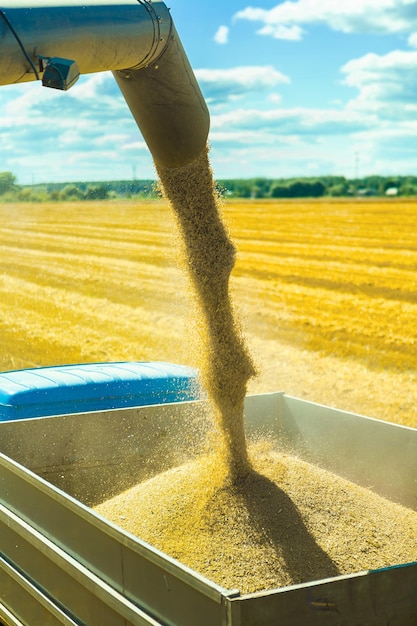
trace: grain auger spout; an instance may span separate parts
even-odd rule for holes
[[[77,81],[79,75],[111,70],[157,165],[170,168],[180,167],[193,161],[206,146],[209,126],[209,114],[204,100],[166,5],[160,0],[15,0],[0,6],[0,85],[12,84],[41,79],[44,86],[67,90]]]

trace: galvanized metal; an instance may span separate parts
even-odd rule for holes
[[[189,402],[173,404],[149,406],[142,412],[140,408],[63,415],[58,418],[51,417],[0,423],[0,451],[41,476],[88,506],[92,506],[148,477],[182,462],[189,457],[189,449],[202,450],[206,420],[202,405]],[[186,428],[189,434],[185,439],[183,434]]]
[[[3,574],[9,574],[1,591],[1,602],[25,624],[32,626],[36,624],[86,624],[93,626],[156,626],[157,622],[100,579],[61,549],[46,535],[38,532],[33,526],[7,508],[0,505],[0,517],[1,539],[3,546],[3,562],[10,567],[1,569]],[[18,590],[26,592],[26,600],[22,595],[17,605],[15,596],[19,573],[21,578]],[[41,621],[42,612],[44,616]]]
[[[204,445],[204,432],[208,425],[203,402],[182,403],[67,415],[55,418],[31,419],[0,423],[0,451],[24,465],[90,506],[119,490],[126,489],[143,477],[163,470],[186,459],[191,446],[197,450]],[[282,393],[272,393],[246,397],[246,432],[250,438],[264,434],[272,437],[299,456],[410,508],[417,511],[417,433],[415,429],[370,418],[294,398]],[[187,441],[181,436],[185,428],[188,432]],[[117,484],[114,475],[115,466],[118,474]],[[37,446],[36,441],[41,441],[43,446]]]
[[[278,439],[281,446],[308,461],[344,477],[389,499],[417,511],[417,430],[412,428],[379,420],[306,401],[283,394],[272,394],[247,397],[247,409],[249,418],[246,425],[248,435],[271,432],[273,437]]]
[[[234,598],[230,600],[230,625],[235,626],[306,626],[415,626],[417,606],[416,594],[417,576],[417,563],[404,566],[363,572],[353,575],[298,585],[268,592]]]
[[[219,587],[103,519],[73,496],[81,494],[87,503],[103,497],[102,478],[108,484],[113,475],[113,488],[105,487],[103,492],[121,491],[142,476],[149,475],[187,458],[187,450],[181,436],[185,428],[194,432],[197,443],[205,432],[204,402],[183,403],[0,423],[0,450],[9,456],[0,455],[0,584],[8,593],[0,599],[0,616],[10,613],[20,623],[31,626],[35,623],[72,624],[55,617],[91,624],[165,624],[181,626],[274,626],[278,623],[312,626],[365,623],[370,626],[388,622],[408,626],[415,624],[415,590],[417,582],[417,564],[400,564],[396,567],[247,595]],[[246,398],[246,431],[250,437],[265,433],[276,438],[300,457],[317,463],[365,486],[374,484],[379,492],[385,491],[377,475],[394,473],[389,488],[393,500],[409,506],[415,505],[417,471],[417,430],[339,411],[277,393]],[[55,620],[29,620],[26,615],[35,610],[51,610]],[[167,454],[176,446],[180,447],[177,457]],[[120,473],[122,480],[115,485],[114,477]],[[131,465],[135,454],[139,460],[136,466]],[[154,460],[152,467],[146,467],[150,457]],[[90,484],[79,488],[76,481]]]
[[[42,73],[40,57],[60,57],[76,61],[82,74],[130,68],[144,67],[158,58],[167,46],[172,28],[172,20],[166,5],[158,0],[152,3],[141,0],[117,0],[109,2],[44,1],[35,2],[19,2],[0,5],[0,85],[36,80]]]
[[[1,500],[8,505],[0,508],[1,550],[9,562],[29,579],[35,581],[48,591],[48,596],[88,626],[114,626],[126,622],[116,621],[116,615],[124,615],[127,624],[158,623],[211,626],[222,623],[223,599],[228,593],[147,545],[133,538],[94,514],[90,510],[0,454],[0,466]],[[149,617],[149,622],[138,621],[141,612]],[[94,622],[95,611],[101,611],[101,618]],[[132,604],[140,607],[136,614],[132,612]]]
[[[157,63],[151,63],[148,68],[132,71],[114,71],[116,80],[157,164],[170,168],[176,168],[192,162],[202,151],[206,145],[210,123],[209,112],[177,33],[173,27],[169,45]]]
[[[36,3],[21,1],[0,5],[0,85],[10,84],[43,79],[48,69],[48,59],[55,59],[69,70],[70,80],[44,80],[45,85],[66,89],[77,79],[77,73],[86,74],[108,70],[112,71],[156,163],[169,168],[176,168],[192,162],[206,146],[209,129],[209,113],[197,82],[172,21],[168,8],[161,0],[90,0],[86,3],[75,0],[40,0]]]

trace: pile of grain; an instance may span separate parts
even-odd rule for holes
[[[100,505],[95,510],[123,528],[226,588],[238,588],[242,594],[344,574],[415,561],[417,557],[417,513],[395,504],[332,474],[287,455],[273,451],[266,445],[258,444],[249,451],[254,470],[243,481],[234,484],[229,482],[223,465],[217,458],[204,457],[156,476]]]
[[[374,568],[416,560],[417,514],[382,499],[339,478],[300,461],[260,447],[248,454],[243,423],[243,405],[248,381],[255,371],[245,345],[229,298],[229,277],[234,264],[235,251],[221,218],[221,213],[206,150],[195,162],[181,168],[173,169],[157,168],[165,194],[173,206],[181,234],[185,263],[197,302],[196,324],[200,326],[200,365],[204,383],[213,407],[217,425],[217,444],[213,453],[159,475],[96,507],[97,511],[130,532],[226,588],[237,588],[245,593]]]
[[[235,262],[235,250],[222,220],[220,203],[215,187],[206,149],[195,161],[185,166],[173,169],[157,166],[164,193],[171,203],[175,213],[182,239],[184,261],[196,298],[196,315],[195,324],[200,330],[200,369],[204,386],[212,403],[219,433],[218,442],[222,449],[232,479],[240,479],[250,471],[247,453],[243,421],[243,407],[247,382],[254,373],[254,366],[245,346],[229,295],[229,278]]]

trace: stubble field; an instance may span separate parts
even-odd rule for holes
[[[249,200],[225,202],[224,214],[238,253],[231,284],[235,303],[248,344],[260,373],[250,384],[249,393],[282,390],[296,396],[417,428],[417,271],[417,202],[395,200],[287,201]],[[168,361],[195,365],[192,301],[180,259],[178,236],[171,210],[163,200],[142,202],[128,201],[0,205],[0,369],[4,371],[41,365],[123,360]]]

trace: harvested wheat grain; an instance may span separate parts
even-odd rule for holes
[[[293,457],[273,451],[268,444],[258,444],[250,449],[250,457],[254,470],[244,480],[234,484],[229,481],[224,466],[217,458],[206,456],[156,476],[96,507],[97,512],[165,553],[226,588],[237,588],[244,594],[334,576],[414,561],[417,557],[417,513],[387,500],[339,477]]]
[[[207,153],[205,151],[195,162],[178,169],[157,168],[165,194],[173,206],[182,237],[185,262],[197,300],[200,329],[203,379],[216,413],[220,444],[214,455],[206,456],[157,476],[96,507],[98,512],[132,533],[226,588],[239,588],[243,594],[372,568],[384,567],[416,559],[417,514],[342,479],[301,461],[259,446],[248,454],[243,423],[243,405],[248,380],[255,373],[252,361],[245,347],[229,296],[229,277],[234,264],[234,249],[221,218],[221,209],[215,190]]]

